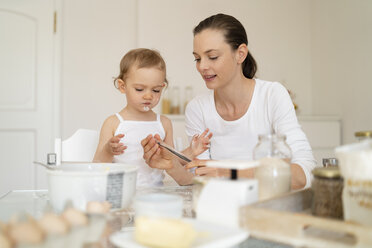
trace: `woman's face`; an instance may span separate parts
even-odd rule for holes
[[[206,83],[206,86],[210,89],[216,89],[224,87],[237,77],[241,69],[241,64],[237,60],[237,52],[232,50],[229,44],[225,42],[225,40],[222,31],[211,29],[206,29],[194,36],[194,49],[193,53],[196,63],[196,67]]]

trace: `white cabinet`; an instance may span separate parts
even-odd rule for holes
[[[332,116],[299,116],[298,119],[306,135],[313,150],[314,156],[318,163],[318,165],[322,165],[322,159],[325,158],[335,157],[334,152],[334,148],[341,145],[341,122],[340,118]]]
[[[313,150],[313,154],[319,165],[322,165],[322,158],[327,158],[334,157],[334,147],[341,145],[341,122],[340,118],[332,116],[299,116],[298,118],[299,122],[303,129],[306,135]],[[173,126],[173,135],[175,140],[182,140],[183,147],[187,147],[188,143],[187,137],[185,131],[185,124],[183,115],[168,115],[172,122]]]

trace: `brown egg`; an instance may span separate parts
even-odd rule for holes
[[[8,226],[0,221],[0,247],[3,248],[9,248],[13,247],[13,243],[11,239],[8,234]]]
[[[39,220],[39,224],[42,229],[47,233],[52,234],[63,234],[67,233],[69,229],[69,225],[67,221],[62,217],[56,214],[52,213],[45,213],[41,219]]]
[[[62,217],[72,226],[80,226],[87,225],[88,223],[88,219],[86,215],[83,212],[73,208],[68,208],[62,213]]]
[[[20,221],[13,219],[11,223],[9,225],[9,230],[8,228],[10,238],[15,241],[16,244],[40,244],[44,239],[44,233],[43,231],[34,219],[28,216],[28,220]]]
[[[112,204],[110,202],[106,201],[104,201],[103,204],[105,211],[105,213],[108,213],[110,210],[112,206]]]
[[[9,248],[13,247],[12,243],[9,237],[4,233],[0,232],[0,247],[3,248]]]
[[[108,213],[111,207],[111,204],[108,202],[107,201],[103,202],[93,201],[91,201],[87,203],[87,212],[91,214],[103,214]]]

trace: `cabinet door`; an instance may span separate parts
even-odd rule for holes
[[[54,36],[53,32],[54,0],[1,0],[0,5],[0,35],[1,39],[0,54],[0,164],[0,195],[15,189],[46,188],[46,178],[45,171],[36,167],[32,162],[36,160],[45,160],[47,153],[52,151],[52,142],[54,138],[53,119],[58,113],[53,112],[54,101],[53,94],[54,90],[53,73]]]
[[[300,123],[308,139],[313,150],[314,156],[318,163],[318,165],[322,165],[322,158],[328,158],[335,157],[334,148],[341,144],[341,124],[339,120],[299,120]]]

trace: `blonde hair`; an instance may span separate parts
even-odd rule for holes
[[[116,84],[117,80],[120,79],[124,81],[132,67],[135,66],[138,68],[145,68],[156,67],[160,70],[166,75],[166,65],[164,60],[158,51],[150,49],[142,48],[137,48],[139,49],[134,49],[125,54],[120,63],[120,72],[118,76],[114,80],[114,87],[118,88]],[[165,82],[168,86],[168,81],[165,76]]]

